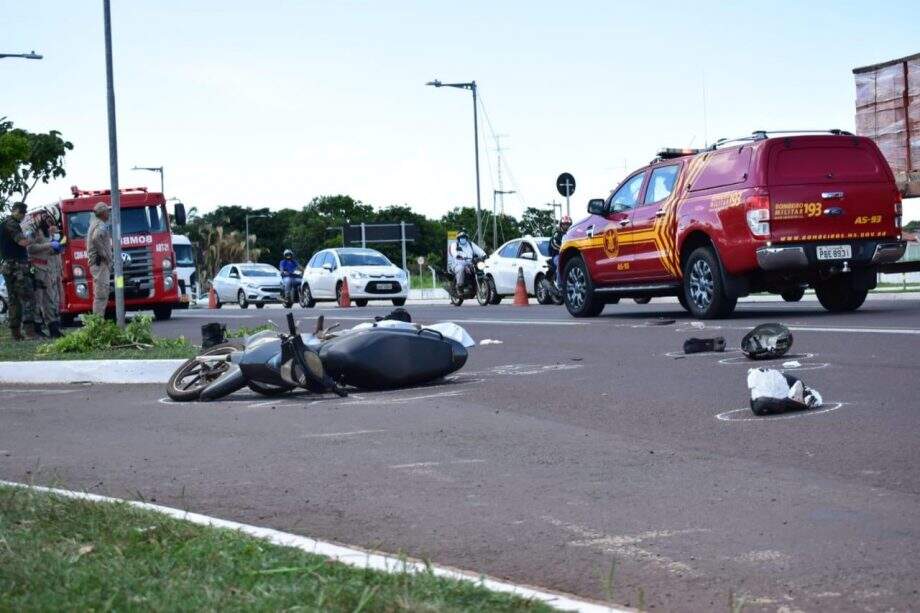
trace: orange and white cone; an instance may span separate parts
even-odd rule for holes
[[[344,308],[351,306],[351,302],[348,284],[347,277],[343,279],[341,291],[339,297],[338,306]]]
[[[519,267],[519,272],[514,295],[513,305],[518,306],[529,306],[529,300],[523,274],[523,269]]]
[[[212,286],[209,291],[208,300],[208,309],[217,309],[217,297],[215,289]]]

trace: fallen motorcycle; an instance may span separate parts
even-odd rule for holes
[[[339,332],[323,329],[323,317],[318,318],[316,331],[312,334],[297,333],[292,313],[287,313],[288,333],[262,331],[247,338],[244,343],[225,343],[211,347],[198,356],[187,361],[176,370],[167,384],[167,394],[175,401],[212,400],[226,396],[244,387],[266,396],[275,396],[301,388],[317,394],[329,392],[346,396],[345,385],[366,389],[386,389],[415,385],[438,379],[459,369],[465,364],[468,354],[463,344],[429,328],[393,329],[380,326]]]

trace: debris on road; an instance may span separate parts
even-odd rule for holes
[[[802,366],[801,362],[800,362],[796,360],[790,360],[792,361],[787,361],[782,364],[783,368],[798,368]]]
[[[675,324],[677,320],[671,319],[659,319],[653,320],[648,322],[648,325],[661,326]]]
[[[748,358],[755,360],[777,359],[787,353],[793,344],[793,336],[787,327],[778,323],[768,323],[759,325],[743,337],[741,344],[741,349]]]
[[[503,341],[494,339],[483,339],[480,343],[479,342],[480,346],[488,345],[492,345],[503,344]]]
[[[800,379],[773,369],[758,368],[749,370],[747,382],[751,395],[750,407],[754,415],[762,415],[815,408],[821,405],[823,401],[822,396],[817,391],[807,387]]]
[[[724,337],[719,336],[711,338],[690,338],[685,341],[683,345],[683,350],[685,354],[690,354],[706,352],[724,352],[726,344]]]

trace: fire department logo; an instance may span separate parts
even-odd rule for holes
[[[614,258],[618,255],[619,245],[618,236],[616,231],[617,230],[611,227],[606,230],[603,236],[603,245],[606,255],[610,258]]]

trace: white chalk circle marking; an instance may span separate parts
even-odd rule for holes
[[[735,416],[742,413],[752,415],[750,408],[745,408],[732,410],[721,413],[715,416],[719,421],[734,422],[759,422],[768,421],[785,420],[829,413],[837,410],[849,403],[841,402],[823,403],[819,408],[775,415],[747,417]]]

